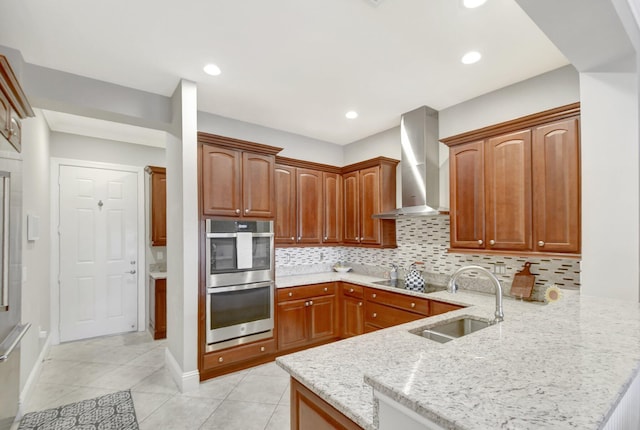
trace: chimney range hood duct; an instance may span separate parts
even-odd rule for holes
[[[400,217],[413,217],[438,215],[439,201],[439,153],[438,112],[426,106],[422,107],[401,115],[401,141],[402,153],[400,166],[401,170],[402,198],[402,207],[389,212],[374,214],[372,218],[385,219],[396,219]]]

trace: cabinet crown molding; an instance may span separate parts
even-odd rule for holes
[[[378,157],[356,163],[345,166],[341,168],[341,173],[347,173],[368,168],[378,166],[382,164],[386,164],[395,167],[400,161],[395,159],[384,157]]]
[[[575,116],[580,115],[580,102],[570,104],[566,105],[522,117],[464,133],[441,139],[441,142],[450,147],[469,142],[478,140],[482,140],[497,135],[507,133],[553,121]]]
[[[240,150],[269,155],[275,155],[280,152],[283,148],[271,146],[243,140],[212,134],[202,132],[198,132],[198,142],[201,143],[210,144],[231,149]]]
[[[333,173],[340,173],[341,169],[338,167],[330,165],[301,160],[286,157],[278,156],[276,158],[276,164],[284,165],[294,167],[316,170]]]
[[[145,171],[148,173],[152,174],[153,173],[166,173],[166,169],[165,167],[153,166],[149,165],[145,167]]]

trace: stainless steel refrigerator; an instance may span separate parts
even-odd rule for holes
[[[21,253],[22,233],[21,225],[22,213],[22,188],[21,167],[22,163],[18,155],[1,153],[0,158],[0,311],[0,430],[5,430],[11,427],[18,409],[20,364],[20,341],[30,325],[21,322],[21,299],[22,257]]]

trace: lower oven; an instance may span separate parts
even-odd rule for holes
[[[274,282],[263,282],[207,288],[206,311],[206,327],[207,351],[212,351],[272,337],[274,328]]]

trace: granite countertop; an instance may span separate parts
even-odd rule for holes
[[[546,305],[504,299],[505,321],[442,345],[412,334],[408,331],[465,315],[491,319],[495,308],[495,296],[462,290],[454,295],[445,291],[428,294],[406,293],[469,306],[462,309],[325,345],[278,358],[278,364],[333,406],[365,429],[377,429],[373,395],[374,389],[446,428],[457,429],[529,429],[554,428],[596,429],[601,427],[640,368],[640,304],[581,296],[577,292],[563,291],[560,301]],[[277,281],[279,287],[303,285],[305,276],[310,283],[340,280],[378,287],[371,283],[381,278],[355,274],[324,274],[283,277]]]
[[[165,271],[150,271],[149,274],[150,277],[154,279],[166,279],[167,277],[167,272]]]

